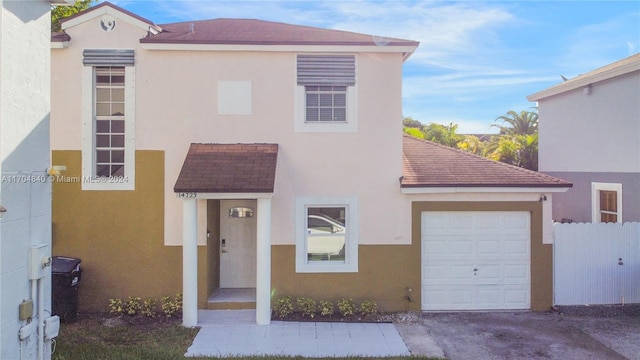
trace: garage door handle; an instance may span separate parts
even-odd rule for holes
[[[474,271],[474,275],[476,275],[476,274],[478,270],[479,269],[475,268],[472,270]]]

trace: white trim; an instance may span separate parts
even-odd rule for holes
[[[401,188],[402,194],[435,194],[458,193],[559,193],[568,191],[570,187],[543,187],[539,188],[531,187],[455,187],[412,187],[406,188]]]
[[[197,219],[198,215],[196,199],[185,199],[183,202],[183,227],[182,231],[183,235],[183,325],[186,327],[193,327],[197,325],[198,289],[198,271]]]
[[[193,193],[197,199],[210,199],[223,200],[236,199],[240,200],[249,199],[270,199],[273,197],[273,193]]]
[[[142,49],[149,50],[180,51],[216,51],[269,52],[304,52],[345,53],[358,53],[362,52],[375,53],[411,53],[416,50],[417,46],[361,46],[339,45],[251,45],[229,44],[181,44],[159,43],[141,43]]]
[[[257,325],[269,325],[271,318],[271,230],[271,214],[272,212],[271,199],[267,198],[262,198],[257,200],[257,221],[256,269],[256,321]]]
[[[355,74],[356,82],[354,86],[347,86],[346,95],[346,122],[306,122],[306,95],[305,86],[299,86],[294,81],[294,132],[299,133],[358,133],[358,85],[359,81],[358,60],[358,56],[355,54],[356,76]],[[297,57],[294,56],[294,61],[297,62]],[[294,63],[294,68],[297,68],[297,63]]]
[[[599,191],[615,191],[617,196],[617,211],[616,215],[617,219],[617,223],[622,223],[622,183],[605,183],[591,182],[591,195],[592,217],[592,223],[601,223],[600,204],[600,200]]]
[[[538,101],[545,98],[577,89],[618,76],[624,75],[631,72],[640,70],[640,61],[636,60],[604,71],[599,72],[598,69],[594,70],[591,75],[588,73],[567,81],[567,82],[558,84],[549,88],[530,95],[526,97],[529,101]],[[620,61],[625,61],[624,59]]]
[[[94,67],[90,66],[83,66],[82,73],[82,174],[83,178],[82,185],[82,190],[135,190],[135,184],[135,67],[131,66],[125,66],[125,171],[124,181],[120,182],[109,182],[108,178],[98,178],[94,181],[87,180],[95,177],[94,155],[94,105],[93,101],[94,93]]]
[[[68,48],[68,47],[70,43],[69,41],[64,41],[60,42],[51,42],[51,49],[63,49]]]
[[[358,272],[359,220],[358,198],[354,196],[352,197],[300,197],[296,198],[295,216],[296,268],[296,273],[337,273]],[[347,237],[345,251],[345,263],[333,263],[329,262],[323,263],[308,263],[307,259],[306,244],[306,230],[307,207],[312,206],[342,206],[346,208],[346,219]]]

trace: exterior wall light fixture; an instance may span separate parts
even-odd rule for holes
[[[8,210],[4,207],[0,205],[0,219],[4,216],[7,211]]]

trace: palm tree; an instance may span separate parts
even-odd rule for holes
[[[538,125],[538,115],[536,112],[528,111],[520,111],[520,113],[510,110],[503,116],[499,116],[496,121],[502,120],[502,124],[494,124],[490,126],[500,128],[500,135],[530,135],[537,133]]]

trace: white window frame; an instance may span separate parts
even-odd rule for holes
[[[125,152],[124,177],[97,177],[95,166],[95,110],[94,106],[95,88],[95,66],[84,66],[82,76],[82,178],[82,190],[135,190],[135,66],[125,66]]]
[[[346,95],[346,122],[314,121],[306,122],[306,90],[305,86],[297,85],[295,78],[294,81],[295,91],[294,96],[295,110],[294,117],[294,131],[298,133],[356,133],[358,129],[358,57],[355,55],[356,75],[356,83],[352,86],[347,86]],[[293,55],[294,69],[297,67],[297,57]]]
[[[298,197],[296,200],[296,213],[295,217],[296,225],[296,273],[339,273],[358,272],[358,253],[359,241],[358,202],[357,197]],[[346,242],[345,249],[345,261],[341,262],[323,261],[309,262],[307,254],[307,208],[312,207],[345,207]]]
[[[600,191],[615,191],[617,196],[617,210],[616,215],[617,219],[617,223],[622,223],[622,184],[618,183],[601,183],[595,182],[591,184],[592,194],[591,193],[592,212],[592,223],[598,223],[602,222],[601,220],[600,203]]]

